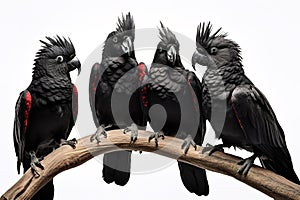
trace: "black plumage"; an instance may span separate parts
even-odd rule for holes
[[[195,143],[201,145],[204,138],[203,132],[204,133],[205,126],[202,122],[200,107],[201,103],[201,83],[193,72],[185,69],[181,61],[179,53],[179,43],[174,34],[161,23],[161,29],[159,29],[160,41],[157,47],[151,67],[149,71],[148,80],[148,90],[149,112],[150,124],[155,132],[149,139],[155,138],[157,146],[157,139],[161,136],[165,135],[186,139],[182,147],[185,153],[188,151],[190,145],[195,146]],[[208,195],[209,189],[205,170],[193,166],[182,162],[178,162],[182,182],[189,191],[198,195]],[[155,106],[160,105],[160,108]]]
[[[147,121],[146,105],[143,98],[141,85],[144,77],[147,72],[146,66],[142,63],[138,65],[136,60],[134,51],[135,25],[132,17],[129,12],[126,16],[118,19],[117,29],[109,34],[105,42],[102,57],[101,63],[95,63],[92,69],[90,77],[90,102],[95,124],[98,129],[91,139],[92,142],[95,138],[99,143],[100,135],[105,133],[105,130],[110,130],[114,129],[125,128],[129,126],[133,123],[138,126],[132,125],[133,130],[132,133],[137,132],[137,128],[145,129]],[[113,153],[105,154],[103,161],[103,178],[105,182],[110,183],[114,182],[118,185],[124,186],[130,178],[131,158],[131,151],[119,151]]]
[[[39,162],[42,158],[64,143],[68,144],[75,145],[75,141],[66,141],[74,124],[77,113],[77,91],[75,85],[72,84],[69,72],[76,68],[80,69],[80,63],[75,56],[75,50],[71,41],[57,36],[56,38],[46,37],[49,42],[40,41],[44,45],[37,53],[33,72],[32,81],[27,89],[21,92],[15,107],[14,136],[14,142],[16,154],[18,159],[17,166],[18,172],[20,172],[20,165],[23,164],[24,172],[31,167],[33,172],[38,175],[36,168],[39,167],[43,169],[43,167]],[[53,199],[54,191],[53,181],[51,181],[35,195],[33,199]],[[72,103],[72,97],[74,93],[73,104]]]
[[[245,149],[254,153],[254,155],[238,163],[242,165],[239,172],[246,175],[257,156],[263,167],[272,171],[294,182],[299,184],[299,180],[293,168],[292,161],[286,143],[284,133],[268,101],[261,91],[252,83],[244,73],[240,48],[238,44],[231,40],[227,39],[227,34],[220,34],[220,29],[213,33],[211,24],[202,23],[198,26],[196,39],[197,49],[193,55],[192,62],[194,66],[197,62],[201,65],[208,66],[202,80],[203,88],[203,108],[206,120],[210,121],[216,133],[222,140],[225,147],[233,146]],[[218,120],[213,120],[214,116],[220,109],[224,109],[224,123],[222,123],[222,119]],[[212,148],[212,152],[220,146]],[[216,111],[215,114],[212,110]]]

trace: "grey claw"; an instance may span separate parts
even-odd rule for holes
[[[223,150],[224,145],[222,144],[216,145],[214,146],[210,144],[207,144],[206,147],[203,147],[202,152],[203,155],[205,152],[208,152],[208,155],[211,156],[214,152],[219,151],[224,152],[224,148]]]
[[[101,141],[101,136],[104,136],[102,137],[107,138],[107,132],[104,130],[110,126],[103,127],[105,126],[103,125],[102,125],[98,127],[96,132],[90,137],[90,142],[94,142],[92,141],[96,140],[98,145]]]
[[[71,146],[74,150],[76,147],[77,142],[76,138],[72,138],[74,139],[68,140],[61,139],[61,141],[60,146],[67,145]]]
[[[192,138],[191,134],[190,136],[189,134],[184,140],[183,144],[181,146],[181,150],[182,148],[185,154],[188,152],[188,151],[190,147],[190,145],[192,145],[196,151],[197,147],[197,146],[196,144]]]
[[[157,149],[158,145],[158,140],[160,137],[163,141],[164,139],[164,133],[162,131],[158,131],[158,132],[151,133],[151,134],[148,139],[148,143],[150,143],[150,142],[154,137],[155,141],[155,146]]]
[[[130,144],[132,144],[137,140],[138,134],[138,128],[136,124],[134,123],[132,123],[130,127],[126,127],[123,131],[124,134],[128,133],[126,132],[131,132],[131,137]]]
[[[39,162],[44,159],[42,158],[44,157],[37,158],[35,153],[34,151],[30,151],[29,154],[31,160],[30,164],[31,168],[31,171],[39,177],[41,175],[38,172],[37,168],[39,168],[43,170],[44,170],[44,168],[42,164]]]
[[[245,176],[247,175],[249,171],[253,164],[256,157],[255,153],[254,155],[251,156],[251,157],[244,159],[241,160],[236,164],[241,165],[242,165],[237,172],[240,174],[243,174]]]

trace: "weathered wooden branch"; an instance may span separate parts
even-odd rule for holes
[[[129,144],[130,136],[123,134],[122,130],[114,130],[108,132],[108,137],[102,139],[100,143],[90,142],[90,136],[79,139],[76,149],[73,149],[69,146],[63,146],[46,156],[42,163],[45,168],[44,170],[39,170],[40,176],[37,177],[29,170],[22,176],[20,180],[1,196],[0,200],[9,199],[29,199],[44,185],[55,176],[65,170],[81,165],[95,156],[98,155],[119,150],[119,148],[129,150],[140,150],[155,153],[182,161],[209,170],[231,176],[276,199],[300,199],[300,186],[291,182],[284,178],[272,172],[256,166],[252,167],[246,177],[236,173],[239,168],[237,164],[240,158],[227,154],[216,152],[210,156],[206,154],[200,154],[201,147],[198,147],[196,152],[191,148],[185,156],[181,149],[182,140],[174,138],[168,137],[159,142],[159,147],[155,148],[154,142],[148,143],[148,137],[151,132],[143,131],[139,131],[139,139],[132,145]]]

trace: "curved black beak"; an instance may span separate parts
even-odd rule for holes
[[[81,70],[81,64],[77,57],[74,57],[72,60],[67,63],[69,67],[69,71],[74,71],[72,70],[78,69],[78,75],[80,74]]]

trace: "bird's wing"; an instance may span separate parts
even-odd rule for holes
[[[78,92],[77,88],[75,84],[72,84],[73,91],[72,96],[72,114],[69,126],[67,133],[66,138],[63,139],[67,139],[69,137],[70,133],[72,130],[73,126],[74,126],[77,119],[78,111]]]
[[[142,62],[138,64],[139,78],[139,84],[140,88],[139,91],[140,95],[139,95],[141,99],[140,98],[141,105],[144,115],[143,119],[143,123],[141,124],[147,125],[148,109],[148,96],[147,85],[145,82],[147,78],[148,74],[148,70],[146,65]]]
[[[195,138],[195,141],[200,141],[199,145],[200,143],[201,145],[203,141],[205,136],[206,128],[206,124],[205,119],[203,115],[202,106],[202,86],[200,81],[196,75],[192,72],[188,72],[188,76],[187,80],[190,87],[193,98],[193,101],[196,112],[200,112],[200,116],[199,129],[201,130],[201,134],[199,135],[198,133],[196,137],[199,137],[200,135],[200,138]]]
[[[246,85],[242,85],[235,88],[232,94],[231,101],[233,108],[235,114],[248,142],[269,158],[277,160],[278,158],[283,163],[290,163],[291,159],[288,151],[286,145],[284,133],[269,103],[264,95],[253,85],[248,84]]]
[[[274,113],[269,103],[264,95],[256,88],[252,85],[243,85],[236,87],[232,93],[231,102],[235,113],[239,123],[243,130],[246,137],[251,143],[256,144],[266,144],[271,145],[275,147],[281,147],[286,146],[285,141],[284,134],[282,129],[278,122]]]
[[[252,146],[254,151],[260,153],[259,157],[263,167],[273,171],[298,184],[300,183],[298,178],[293,168],[291,157],[287,148],[284,133],[269,103],[264,95],[256,88],[250,84],[242,85],[235,88],[232,94],[231,101],[235,114],[248,142]]]
[[[16,104],[15,109],[14,130],[13,132],[14,144],[16,155],[18,159],[17,164],[17,168],[19,174],[20,172],[20,168],[21,162],[23,162],[24,151],[25,145],[25,136],[28,126],[29,114],[31,109],[32,103],[32,98],[30,93],[28,90],[24,90],[26,91],[21,92]]]
[[[73,89],[72,102],[73,119],[74,125],[75,123],[77,118],[78,112],[78,92],[77,88],[75,84],[71,84],[73,85]]]
[[[89,97],[90,105],[93,117],[94,122],[97,128],[98,127],[99,127],[98,119],[97,119],[95,107],[95,98],[97,86],[100,79],[101,74],[100,69],[101,71],[101,68],[99,63],[95,63],[92,68],[90,76],[89,89]]]

